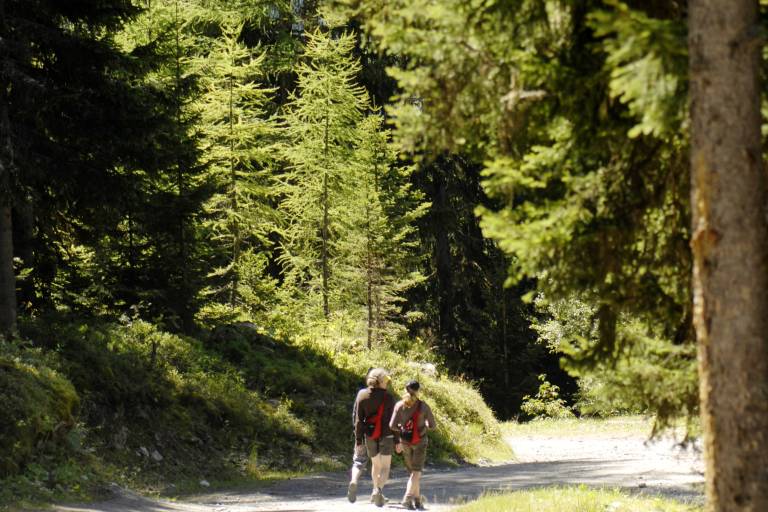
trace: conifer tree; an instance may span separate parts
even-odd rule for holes
[[[282,233],[284,254],[280,258],[285,267],[288,281],[310,293],[319,292],[322,302],[322,312],[326,320],[330,316],[331,302],[336,292],[331,289],[330,279],[339,255],[335,253],[333,242],[338,236],[341,207],[344,201],[345,182],[350,179],[350,161],[357,135],[356,127],[368,105],[366,91],[355,82],[361,66],[351,55],[355,45],[354,35],[345,33],[334,37],[333,31],[318,29],[308,35],[303,61],[297,67],[297,89],[291,96],[284,119],[287,140],[284,155],[290,167],[279,178],[279,190],[283,197],[280,207],[285,217]]]
[[[337,289],[344,290],[350,308],[362,303],[366,309],[366,335],[368,347],[395,331],[402,323],[399,315],[405,291],[423,279],[417,270],[418,259],[415,244],[415,220],[424,214],[427,205],[423,204],[421,195],[412,190],[409,179],[413,166],[396,166],[396,149],[389,143],[389,132],[383,128],[383,117],[375,113],[368,116],[359,124],[356,149],[353,156],[353,164],[350,168],[352,179],[347,180],[346,200],[343,205],[341,231],[335,244],[338,254],[343,255],[335,281]]]
[[[213,281],[205,292],[220,304],[228,304],[230,310],[254,307],[263,299],[258,292],[260,279],[245,279],[248,275],[261,275],[266,264],[265,250],[269,245],[267,235],[274,228],[275,213],[268,203],[270,193],[268,176],[273,158],[271,148],[276,131],[265,110],[271,90],[259,86],[265,55],[245,46],[241,41],[243,25],[237,12],[217,13],[220,35],[212,39],[206,54],[197,59],[202,93],[199,104],[200,123],[203,134],[201,146],[209,179],[216,191],[206,205],[205,237],[220,246],[217,266],[210,275]]]

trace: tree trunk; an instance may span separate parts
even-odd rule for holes
[[[694,322],[699,350],[700,391],[706,465],[707,508],[711,511],[768,511],[768,225],[766,219],[766,177],[761,158],[760,73],[761,42],[757,0],[691,0],[689,8],[689,31],[692,133],[691,168],[692,177]]]
[[[433,219],[432,225],[435,229],[435,241],[434,254],[437,280],[438,302],[438,328],[441,341],[452,343],[454,330],[453,313],[453,298],[452,269],[450,247],[450,242],[448,236],[448,214],[449,210],[447,185],[442,173],[448,171],[440,167],[453,165],[450,161],[443,160],[433,165],[432,172],[433,183],[431,212]]]
[[[12,199],[11,184],[11,177],[14,155],[11,137],[9,113],[5,95],[6,85],[3,81],[0,85],[3,96],[0,100],[0,334],[11,338],[16,328],[17,307],[16,302],[16,282],[13,261]],[[3,6],[0,2],[0,15],[3,11]]]
[[[322,206],[323,210],[322,227],[322,247],[321,251],[322,277],[322,288],[323,308],[324,318],[327,320],[330,314],[329,303],[329,293],[328,286],[329,276],[328,247],[329,225],[329,194],[328,185],[329,160],[328,156],[329,148],[329,116],[326,112],[324,131],[324,156],[325,168],[323,176],[322,191]]]
[[[15,285],[15,276],[13,264],[13,248],[11,207],[4,203],[0,208],[0,336],[11,337],[16,327],[16,308]],[[0,173],[5,171],[1,168]]]

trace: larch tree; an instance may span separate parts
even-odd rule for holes
[[[418,250],[416,246],[415,221],[425,213],[427,207],[420,194],[413,190],[410,181],[413,165],[398,165],[396,150],[390,142],[390,132],[385,129],[383,116],[374,112],[359,123],[356,146],[349,169],[349,179],[345,180],[345,201],[340,206],[341,220],[338,240],[333,243],[340,258],[337,274],[334,279],[335,286],[344,292],[348,308],[358,304],[365,304],[367,347],[371,348],[374,343],[393,337],[402,326],[401,309],[405,291],[424,279],[418,270]]]
[[[758,0],[691,0],[689,7],[689,42],[691,93],[691,168],[693,224],[692,248],[693,252],[694,318],[699,350],[700,393],[706,467],[707,510],[719,512],[768,510],[768,224],[765,216],[768,203],[767,178],[762,160],[760,64],[763,44],[760,29]]]
[[[276,131],[265,108],[272,90],[261,85],[265,55],[260,50],[247,47],[241,40],[243,33],[243,21],[235,11],[223,14],[216,12],[216,19],[211,21],[221,30],[197,60],[202,94],[198,104],[202,131],[201,146],[209,180],[216,191],[205,206],[205,237],[219,245],[216,268],[209,274],[210,286],[203,292],[218,304],[226,304],[231,311],[247,310],[261,302],[255,289],[260,286],[247,276],[262,274],[265,263],[264,249],[271,245],[266,236],[274,229],[275,213],[270,204],[269,174],[273,160],[272,152]]]
[[[337,256],[333,248],[333,241],[338,237],[339,219],[338,211],[344,200],[345,183],[351,178],[350,163],[357,135],[357,126],[368,106],[368,93],[356,82],[361,67],[352,54],[355,47],[355,36],[347,33],[335,35],[332,29],[326,30],[318,29],[308,35],[302,62],[297,67],[297,87],[286,107],[284,122],[287,142],[283,153],[289,168],[278,178],[283,216],[282,241],[283,252],[281,260],[285,267],[288,281],[311,293],[320,292],[323,318],[329,319],[334,291],[331,287],[331,275]]]

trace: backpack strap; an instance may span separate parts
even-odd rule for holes
[[[377,410],[376,414],[366,419],[366,423],[372,423],[374,426],[374,430],[368,437],[375,440],[380,438],[382,434],[382,421],[384,409],[386,403],[389,396],[388,394],[385,396]]]

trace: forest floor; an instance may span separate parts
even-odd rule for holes
[[[436,512],[449,510],[457,504],[472,500],[487,492],[522,489],[546,486],[583,485],[606,488],[617,488],[631,494],[659,495],[690,503],[703,504],[703,464],[696,446],[683,449],[670,437],[649,441],[638,431],[579,432],[572,430],[562,433],[543,430],[507,435],[506,439],[516,453],[517,461],[490,466],[427,467],[422,484],[423,493],[427,498],[427,508]],[[326,473],[281,481],[266,487],[217,492],[171,501],[146,498],[118,488],[113,489],[114,498],[103,502],[53,507],[58,512],[134,512],[139,510],[154,512],[339,512],[357,510],[376,510],[375,506],[369,503],[370,481],[367,477],[361,482],[357,504],[349,504],[346,498],[347,475],[343,473]],[[402,510],[399,501],[404,491],[407,476],[403,467],[395,467],[384,493],[392,499],[383,509]]]

